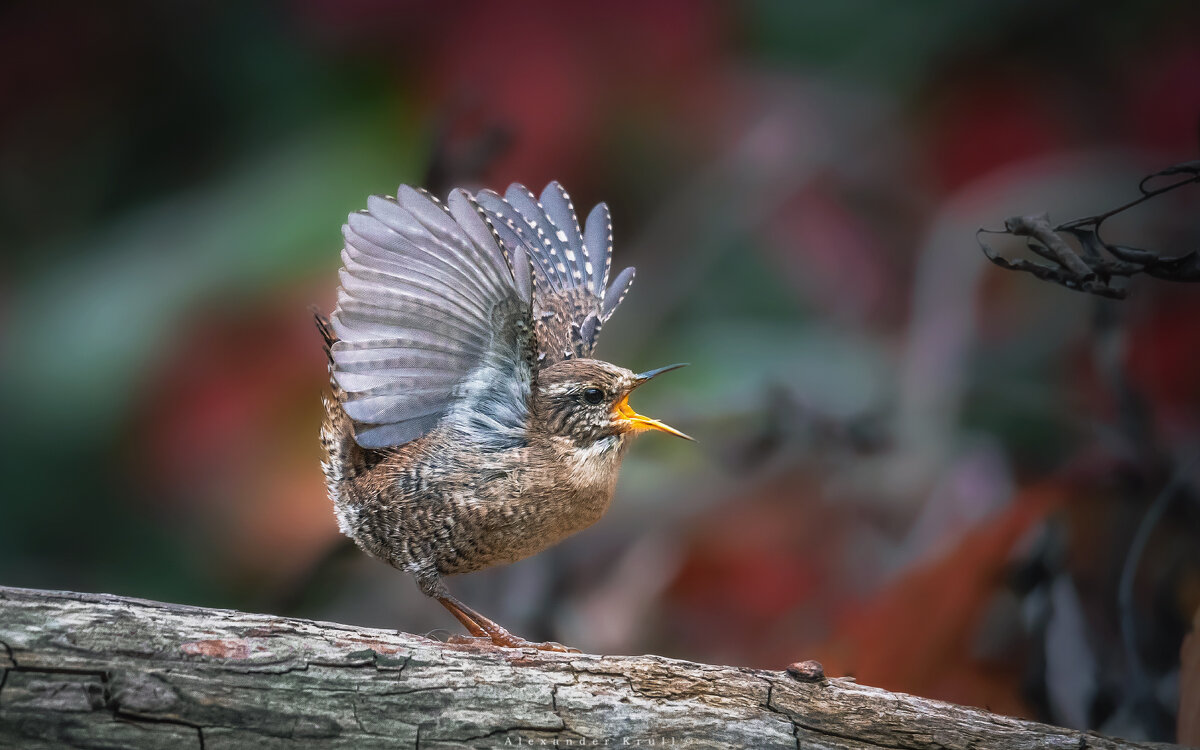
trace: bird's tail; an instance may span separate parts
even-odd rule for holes
[[[365,449],[358,445],[354,437],[354,424],[341,405],[345,395],[332,375],[333,365],[331,348],[338,339],[329,322],[316,308],[312,308],[317,328],[323,339],[325,351],[329,360],[331,392],[326,392],[322,397],[325,413],[320,432],[320,439],[324,454],[322,466],[329,495],[335,506],[343,532],[347,527],[347,513],[352,513],[353,493],[348,491],[348,484],[377,462],[377,452]]]

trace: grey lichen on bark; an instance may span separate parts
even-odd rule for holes
[[[552,653],[444,643],[413,635],[296,619],[158,603],[113,596],[0,588],[0,747],[7,748],[312,748],[562,747],[881,748],[1072,748],[1152,747],[867,687],[839,678],[803,682],[785,672],[707,665],[651,656],[627,657]]]

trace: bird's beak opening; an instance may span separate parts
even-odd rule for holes
[[[638,414],[628,404],[629,395],[627,392],[618,402],[615,408],[615,412],[619,419],[627,425],[632,431],[639,431],[652,429],[662,431],[689,440],[695,440],[686,434],[658,420]],[[633,388],[637,388],[658,375],[687,365],[684,363],[679,363],[659,368],[636,375]]]

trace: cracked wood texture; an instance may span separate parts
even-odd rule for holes
[[[173,605],[113,596],[0,588],[0,747],[7,748],[314,748],[558,747],[883,748],[1030,748],[1096,748],[1151,747],[871,688],[838,678],[803,684],[784,672],[706,665],[651,656],[627,657],[561,654],[444,643],[413,635],[297,619]]]

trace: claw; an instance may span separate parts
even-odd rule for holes
[[[496,645],[509,648],[533,648],[538,650],[565,653],[581,653],[579,649],[572,648],[556,642],[534,642],[509,634],[507,638],[498,636],[492,638],[492,642]]]
[[[471,609],[461,602],[448,595],[437,599],[471,632],[471,636],[452,635],[448,638],[447,643],[464,644],[481,644],[486,643],[505,648],[531,648],[539,650],[566,653],[582,653],[578,650],[556,642],[533,642],[515,635],[488,618]]]

